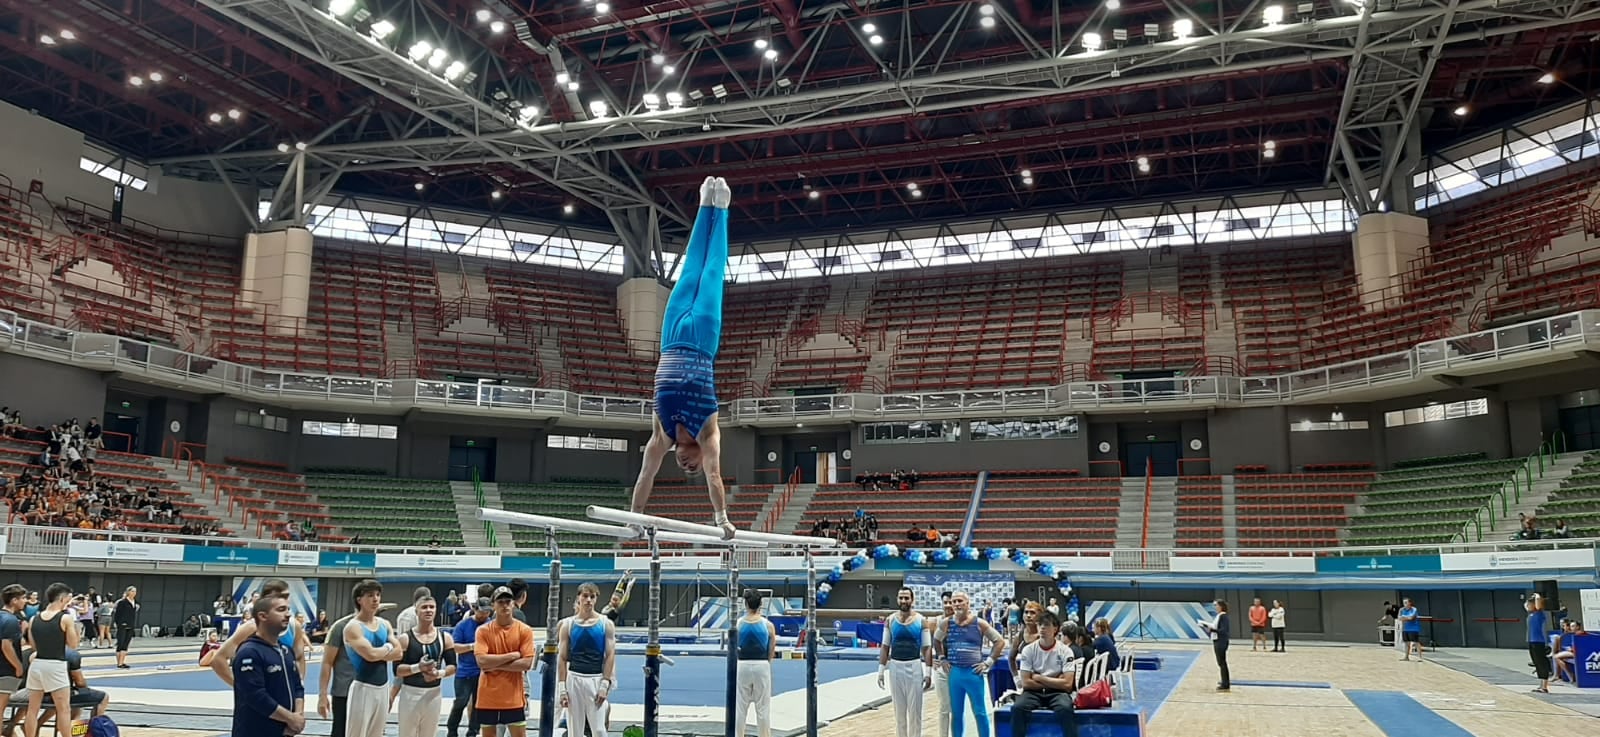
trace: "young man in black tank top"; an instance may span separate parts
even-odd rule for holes
[[[395,674],[399,681],[399,698],[398,725],[399,737],[431,737],[437,734],[439,717],[442,709],[442,692],[440,685],[444,679],[453,678],[456,668],[456,655],[450,634],[438,630],[434,625],[438,604],[430,595],[415,601],[416,628],[398,634],[398,640],[403,651],[402,659],[395,667]]]
[[[77,625],[64,614],[73,594],[72,588],[63,583],[53,583],[47,588],[45,596],[47,607],[30,621],[27,637],[34,653],[27,677],[29,696],[25,726],[25,737],[37,737],[44,694],[49,693],[55,709],[54,721],[56,734],[63,737],[71,732],[70,707],[71,685],[66,650],[78,648],[79,640]]]

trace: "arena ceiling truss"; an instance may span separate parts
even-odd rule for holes
[[[1184,199],[1192,196],[1338,185],[1356,212],[1406,204],[1393,193],[1425,153],[1548,106],[1593,95],[1600,4],[1592,0],[799,0],[187,0],[0,0],[0,45],[29,58],[0,64],[0,74],[17,83],[6,98],[71,122],[90,111],[106,119],[90,136],[174,173],[240,183],[240,205],[254,215],[253,188],[276,188],[269,219],[294,221],[334,188],[613,229],[636,263],[670,271],[663,249],[687,229],[700,179],[712,171],[734,182],[742,238],[840,237],[855,230]],[[131,90],[129,78],[155,64],[174,78]],[[77,25],[74,43],[44,36]]]

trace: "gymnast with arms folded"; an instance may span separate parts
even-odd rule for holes
[[[679,279],[671,291],[663,319],[661,353],[655,378],[655,424],[644,453],[643,465],[633,491],[631,511],[642,514],[664,457],[672,451],[679,467],[689,474],[704,473],[714,514],[713,524],[721,528],[723,539],[733,539],[736,529],[727,518],[726,498],[720,466],[720,436],[717,419],[718,404],[713,367],[720,343],[725,271],[728,258],[728,208],[732,193],[724,179],[708,177],[700,187],[701,204],[683,257]]]

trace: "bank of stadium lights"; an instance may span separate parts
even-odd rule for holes
[[[646,110],[650,112],[656,112],[660,110],[661,106],[661,100],[660,96],[654,93],[647,93],[643,95],[643,103]]]
[[[1109,11],[1114,11],[1120,9],[1121,5],[1120,0],[1105,0],[1104,7]]]
[[[1151,172],[1151,166],[1148,157],[1142,156],[1138,156],[1135,162],[1139,173],[1143,174],[1147,174]]]
[[[995,14],[996,10],[992,3],[986,3],[979,7],[979,24],[982,28],[991,29],[996,26]]]
[[[1081,38],[1081,44],[1085,51],[1090,52],[1095,52],[1103,49],[1103,40],[1100,34],[1095,32],[1085,32]]]
[[[609,104],[604,100],[595,99],[589,103],[589,109],[592,116],[596,118],[605,118],[609,113]]]
[[[328,10],[329,14],[337,18],[342,18],[349,15],[355,9],[357,4],[356,0],[329,0],[328,5]]]
[[[1034,183],[1033,175],[1030,169],[1024,169],[1019,172],[1021,184],[1026,187],[1031,187]]]
[[[1262,14],[1263,22],[1269,29],[1279,25],[1283,22],[1285,13],[1283,7],[1279,5],[1269,5],[1263,9]]]
[[[387,20],[379,20],[371,25],[368,30],[369,33],[374,40],[382,41],[396,30],[396,26],[391,22]]]
[[[77,36],[71,29],[63,29],[53,35],[49,34],[41,34],[39,38],[39,44],[46,46],[54,46],[61,42],[70,42],[76,40]]]
[[[1186,18],[1179,18],[1172,23],[1172,34],[1174,38],[1179,41],[1186,40],[1193,36],[1194,28],[1193,20]]]
[[[1263,142],[1262,147],[1263,148],[1262,155],[1264,159],[1275,159],[1277,149],[1275,141],[1269,139]]]
[[[676,91],[666,92],[665,98],[669,107],[673,109],[681,109],[684,105],[685,100],[682,93]]]

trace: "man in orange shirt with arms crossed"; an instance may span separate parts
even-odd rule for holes
[[[513,617],[515,596],[509,588],[502,586],[492,592],[494,619],[477,629],[474,653],[481,672],[475,707],[482,729],[482,737],[496,737],[497,726],[506,725],[511,737],[526,737],[527,699],[524,678],[536,661],[533,629]]]
[[[1267,650],[1267,630],[1269,615],[1260,598],[1255,598],[1248,612],[1252,633],[1252,653],[1258,649]]]

